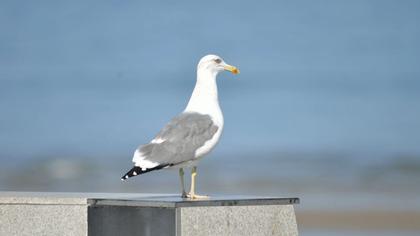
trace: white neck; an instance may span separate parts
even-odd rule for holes
[[[197,72],[197,81],[191,97],[185,110],[185,112],[197,112],[203,114],[207,114],[211,116],[218,123],[223,123],[223,117],[219,105],[218,96],[218,92],[216,80],[217,73],[206,69],[198,69]]]

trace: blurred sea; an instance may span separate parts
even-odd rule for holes
[[[225,128],[218,148],[199,165],[199,192],[208,193],[299,196],[302,202],[297,211],[317,210],[382,209],[420,211],[420,144],[420,30],[418,26],[420,5],[417,1],[356,1],[277,1],[200,3],[193,1],[174,3],[162,2],[110,1],[34,2],[4,1],[0,3],[0,159],[0,190],[32,191],[179,192],[176,170],[152,173],[121,183],[119,178],[130,166],[133,152],[139,144],[148,142],[170,118],[183,110],[195,84],[195,66],[204,54],[215,53],[242,70],[240,75],[221,74],[218,80],[220,101],[225,117]],[[301,223],[306,235],[347,235],[341,231],[306,230]],[[383,231],[373,231],[361,234],[378,235]]]

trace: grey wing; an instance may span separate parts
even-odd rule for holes
[[[195,159],[195,151],[206,143],[205,142],[209,140],[214,136],[219,127],[215,125],[209,115],[204,115],[197,113],[188,113],[182,113],[171,120],[158,134],[154,140],[157,141],[139,147],[138,151],[144,159],[161,165],[174,165]]]

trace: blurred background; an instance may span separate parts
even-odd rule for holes
[[[192,1],[177,2],[165,1],[3,1],[0,5],[0,191],[64,191],[166,193],[180,192],[177,171],[154,172],[121,183],[120,178],[131,166],[132,153],[139,144],[148,142],[170,118],[183,110],[194,87],[197,63],[202,56],[212,53],[222,56],[226,62],[241,68],[241,75],[221,74],[218,80],[220,101],[225,117],[224,133],[217,148],[199,164],[198,192],[210,194],[240,194],[270,196],[301,197],[301,204],[296,206],[300,235],[420,235],[420,32],[420,3],[416,1],[357,0],[351,1]]]

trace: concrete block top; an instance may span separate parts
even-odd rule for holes
[[[188,207],[211,206],[236,206],[259,205],[290,205],[299,203],[299,198],[293,197],[265,197],[247,196],[225,195],[211,195],[209,199],[201,200],[191,200],[181,198],[179,194],[156,194],[134,193],[66,193],[62,192],[58,193],[54,192],[0,192],[0,204],[17,204],[40,205],[98,205],[128,206],[151,207],[165,207],[169,208]]]

